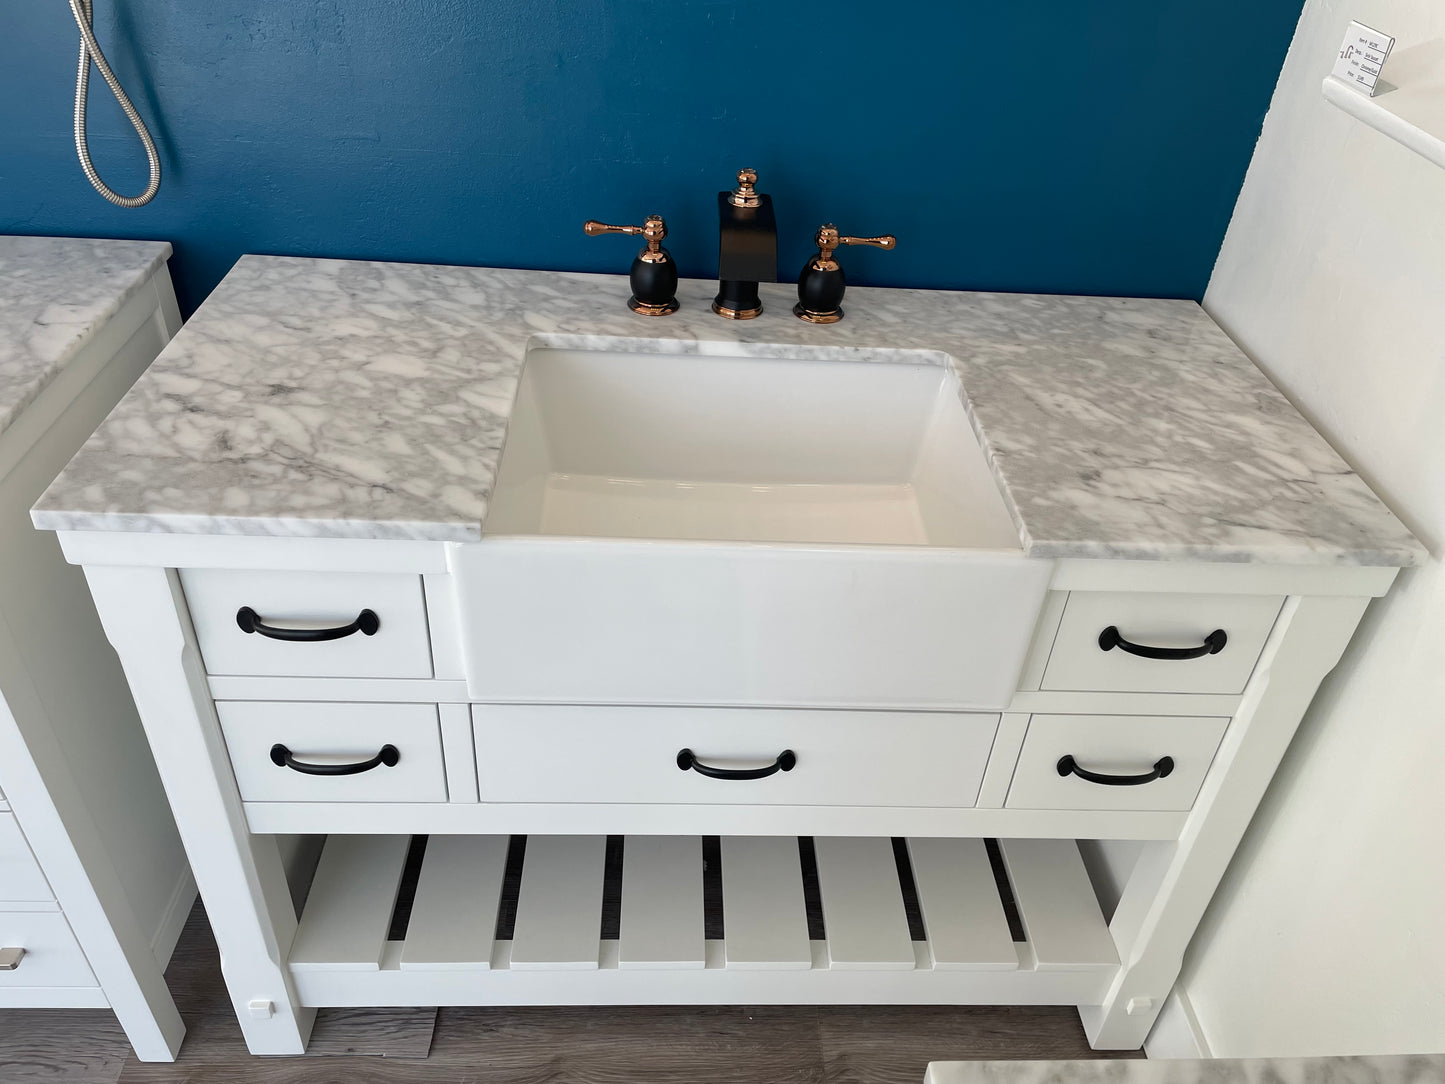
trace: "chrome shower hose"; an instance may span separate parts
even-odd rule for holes
[[[117,206],[131,208],[145,205],[157,194],[161,179],[161,166],[156,146],[142,119],[121,86],[105,58],[94,36],[92,28],[92,0],[67,0],[81,36],[74,113],[74,131],[76,147],[82,169],[95,190],[104,198]],[[86,116],[90,62],[93,61],[136,131],[144,147],[149,163],[149,184],[139,196],[129,197],[120,195],[107,186],[100,177],[91,159],[87,143]]]

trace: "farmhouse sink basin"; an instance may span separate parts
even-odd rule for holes
[[[1048,580],[1050,563],[1027,559],[969,422],[956,373],[929,353],[910,361],[781,359],[532,348],[526,357],[481,542],[456,547],[453,556],[470,693],[481,701],[953,708],[1000,708],[1011,698]]]

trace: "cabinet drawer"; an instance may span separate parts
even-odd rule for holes
[[[999,719],[998,714],[870,712],[810,710],[511,705],[473,706],[481,802],[756,804],[967,807],[975,803]],[[794,766],[759,779],[715,778],[679,765],[679,752],[691,749],[698,766],[737,771],[770,766],[788,749],[796,757]]]
[[[216,705],[238,787],[245,802],[446,802],[447,795],[437,706],[429,704],[222,702]],[[361,765],[373,762],[373,766],[350,774],[312,774],[303,769]],[[294,767],[285,762],[289,751]]]
[[[1005,806],[1010,808],[1039,809],[1182,811],[1191,807],[1227,725],[1227,718],[1205,717],[1034,715],[1030,720]],[[1153,774],[1166,756],[1170,760],[1163,776],[1129,785],[1086,779],[1079,771],[1114,778],[1141,778]],[[1076,771],[1061,763],[1065,757],[1071,758]]]
[[[49,900],[55,898],[20,829],[13,813],[0,813],[0,907],[5,901],[18,902]]]
[[[0,970],[0,989],[27,987],[71,987],[96,985],[95,977],[64,915],[59,912],[0,912],[0,949],[23,949],[24,953],[14,970]]]
[[[219,675],[378,677],[429,677],[433,673],[421,577],[408,575],[184,570],[181,579],[207,671]],[[355,630],[329,639],[285,639],[280,636],[342,630]],[[375,623],[363,617],[363,610],[375,615]]]
[[[1207,693],[1231,694],[1243,691],[1284,600],[1282,596],[1267,596],[1074,592],[1068,598],[1044,675],[1043,690]],[[1170,657],[1150,657],[1161,650]],[[1222,639],[1223,645],[1216,651],[1210,649]]]

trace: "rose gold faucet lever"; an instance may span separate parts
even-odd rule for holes
[[[794,314],[805,321],[822,324],[836,322],[844,316],[841,304],[846,288],[846,279],[840,265],[832,256],[839,245],[864,245],[889,250],[896,248],[897,238],[891,234],[872,237],[859,237],[840,235],[835,225],[828,223],[820,227],[814,237],[819,250],[807,263],[800,274],[798,281],[799,302],[793,308]]]
[[[679,305],[675,295],[678,282],[676,265],[667,249],[661,245],[667,234],[666,221],[659,215],[648,215],[642,225],[613,225],[590,219],[584,223],[584,231],[589,237],[610,234],[641,235],[646,244],[634,260],[629,275],[632,293],[627,305],[637,313],[650,316],[663,316],[678,311]]]

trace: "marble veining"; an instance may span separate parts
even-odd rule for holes
[[[1145,1060],[1011,1061],[930,1062],[924,1084],[1436,1084],[1445,1079],[1445,1055],[1434,1055],[1276,1059]]]
[[[792,285],[763,285],[766,313],[754,322],[724,322],[707,309],[715,283],[685,280],[678,315],[652,320],[627,311],[625,277],[249,256],[232,271],[39,502],[33,518],[42,528],[471,541],[480,538],[521,366],[528,344],[764,356],[794,355],[953,365],[1027,554],[1036,556],[1384,565],[1412,564],[1424,554],[1409,532],[1200,308],[1193,302],[851,288],[843,322],[819,328],[791,317]]]
[[[171,253],[171,245],[163,242],[0,236],[0,433],[4,430],[38,397],[101,326],[122,307]]]

